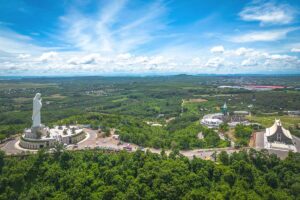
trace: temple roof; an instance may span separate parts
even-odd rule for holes
[[[277,131],[281,132],[287,137],[291,139],[292,139],[292,134],[291,136],[290,131],[282,127],[282,125],[280,119],[278,121],[276,118],[274,124],[270,127],[266,129],[266,136],[268,137],[273,135],[277,132],[279,132]]]

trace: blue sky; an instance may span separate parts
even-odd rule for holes
[[[212,0],[208,1],[192,0],[162,0],[156,1],[134,0],[106,0],[100,1],[78,0],[74,1],[60,0],[1,0],[0,9],[0,75],[108,75],[131,74],[137,75],[144,74],[176,74],[180,73],[197,74],[216,73],[214,74],[260,73],[275,74],[300,73],[300,0],[278,1],[272,1],[256,0],[252,1],[232,0]]]

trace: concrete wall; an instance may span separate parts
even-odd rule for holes
[[[42,141],[34,140],[31,141],[27,139],[23,140],[25,139],[20,139],[20,143],[19,144],[22,148],[29,149],[38,149],[46,147],[50,147],[54,145],[55,141],[55,140],[51,139],[53,140]]]
[[[86,133],[85,132],[72,136],[71,141],[72,144],[78,143],[79,142],[84,139],[85,139],[86,135]]]
[[[23,148],[28,149],[38,149],[46,147],[53,147],[56,141],[55,139],[49,138],[49,140],[39,140],[35,139],[21,138],[20,141],[19,145]],[[73,144],[78,142],[82,140],[86,137],[86,133],[85,132],[74,135],[69,136],[65,137],[62,137],[62,142],[69,145],[69,144]]]

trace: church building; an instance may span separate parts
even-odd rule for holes
[[[293,140],[292,135],[291,135],[289,130],[285,129],[282,125],[280,120],[275,120],[275,123],[271,127],[266,129],[266,137],[268,142],[270,143],[279,142],[277,143],[282,143],[286,144],[291,145],[293,144]]]

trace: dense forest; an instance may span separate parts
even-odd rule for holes
[[[116,133],[120,135],[120,139],[123,141],[137,144],[141,146],[148,147],[171,149],[186,149],[201,148],[222,147],[226,147],[230,145],[229,140],[221,140],[216,132],[210,129],[201,126],[197,118],[189,116],[180,117],[172,121],[165,126],[148,126],[143,120],[128,116],[126,117],[118,115],[109,114],[89,113],[90,114],[76,115],[62,120],[58,123],[65,124],[74,124],[75,122],[83,124],[91,124],[93,128],[97,129],[99,126],[101,129],[112,128],[116,128]],[[205,139],[199,140],[197,136],[201,131]]]
[[[59,200],[70,199],[102,199],[106,200],[113,199],[128,199],[132,200],[145,199],[168,199],[172,200],[181,199],[219,199],[244,200],[248,199],[289,200],[300,198],[300,153],[292,153],[284,160],[280,160],[274,155],[270,155],[264,151],[260,152],[254,151],[234,153],[230,155],[224,152],[220,153],[215,162],[195,158],[191,160],[180,155],[175,151],[168,156],[163,152],[160,154],[138,151],[134,153],[122,152],[117,153],[92,150],[82,151],[61,151],[59,149],[52,154],[48,154],[41,150],[36,155],[5,157],[2,151],[0,155],[0,199],[7,200],[22,200],[55,199]]]

